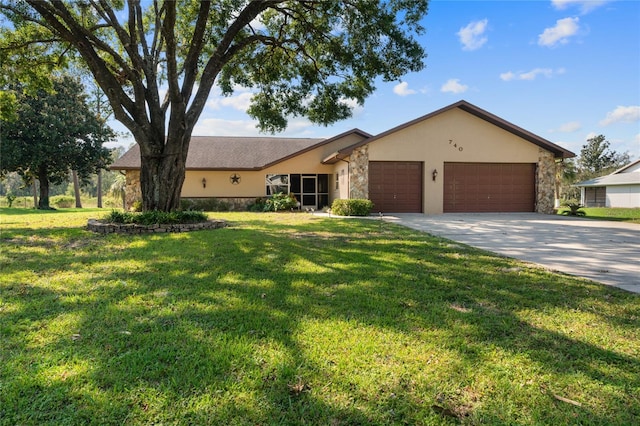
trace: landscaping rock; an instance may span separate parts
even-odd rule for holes
[[[206,222],[186,224],[155,224],[149,225],[105,223],[96,219],[88,219],[87,230],[102,234],[116,233],[133,235],[137,234],[152,233],[175,232],[187,232],[196,230],[215,229],[226,227],[226,222],[221,220],[210,220]]]

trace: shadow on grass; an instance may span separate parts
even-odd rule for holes
[[[269,223],[257,218],[223,230],[152,236],[99,236],[81,231],[53,230],[14,238],[0,260],[6,278],[2,282],[2,368],[3,394],[0,398],[0,417],[10,423],[173,423],[216,424],[221,421],[242,424],[421,424],[468,420],[473,423],[624,423],[639,417],[640,362],[638,357],[591,343],[587,337],[548,326],[555,314],[590,316],[598,340],[606,339],[596,327],[615,327],[622,333],[636,333],[640,323],[640,304],[628,293],[567,277],[561,277],[399,227],[367,221],[309,221],[301,224]],[[581,384],[585,389],[583,407],[559,404],[552,394],[575,391]],[[496,359],[504,356],[519,366],[510,369]],[[442,406],[455,416],[442,416],[433,406]],[[617,308],[601,308],[597,301],[606,300]],[[558,328],[568,323],[558,318]]]

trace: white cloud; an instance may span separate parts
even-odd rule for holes
[[[577,121],[572,121],[563,124],[557,129],[550,131],[553,133],[557,132],[564,133],[571,133],[580,130],[582,127],[581,123]]]
[[[536,68],[526,72],[521,72],[515,73],[511,71],[504,73],[500,74],[500,78],[504,81],[523,80],[529,80],[527,81],[535,80],[539,76],[543,76],[547,78],[551,78],[557,75],[565,74],[565,68],[560,68],[555,70],[548,68]]]
[[[254,94],[249,89],[238,86],[239,87],[234,87],[234,92],[239,94],[228,96],[223,96],[219,88],[215,87],[212,90],[208,100],[206,106],[213,109],[218,110],[222,107],[231,107],[237,110],[245,112],[249,108],[251,100]]]
[[[447,92],[456,94],[463,93],[468,90],[468,86],[460,83],[459,79],[450,79],[444,84],[443,84],[441,88],[441,92],[447,93]]]
[[[617,106],[613,111],[609,112],[604,120],[600,121],[600,125],[605,126],[615,123],[620,122],[633,122],[640,121],[640,106]]]
[[[551,0],[552,5],[558,10],[564,10],[572,6],[576,6],[579,7],[582,13],[585,14],[601,6],[610,2],[612,0]]]
[[[461,28],[457,34],[463,46],[463,50],[476,50],[483,46],[487,42],[488,38],[484,34],[487,28],[488,20],[485,19],[480,21],[474,21],[470,23],[465,27]]]
[[[242,111],[246,111],[249,107],[254,94],[249,92],[245,92],[240,94],[236,96],[224,97],[220,100],[220,104],[224,106],[230,106],[235,109]]]
[[[556,21],[556,25],[550,28],[546,28],[543,33],[538,36],[538,45],[552,47],[559,43],[564,44],[568,43],[568,38],[577,34],[578,30],[580,29],[579,24],[579,18],[575,17],[576,18],[565,18]]]
[[[411,95],[416,93],[416,91],[412,89],[409,89],[408,84],[407,82],[402,82],[393,87],[393,92],[396,94],[400,96],[406,96]]]
[[[193,132],[193,135],[202,136],[257,136],[260,134],[257,128],[257,122],[252,120],[229,120],[217,118],[201,118],[196,125]]]
[[[510,71],[508,71],[508,72],[500,74],[500,78],[504,81],[511,81],[517,79],[518,76],[514,73]]]
[[[360,115],[364,110],[364,106],[359,104],[357,100],[352,98],[344,98],[340,100],[340,102],[348,106],[352,109],[352,116],[355,117]]]
[[[265,136],[265,134],[260,132],[257,126],[259,122],[250,119],[242,120],[232,120],[220,118],[201,118],[194,128],[193,135],[198,136]],[[311,131],[313,124],[305,119],[300,118],[289,120],[286,130],[277,134],[277,136],[286,137],[314,137]],[[267,136],[272,136],[268,133]]]

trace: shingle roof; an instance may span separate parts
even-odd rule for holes
[[[195,136],[191,138],[186,164],[186,169],[197,170],[254,170],[261,169],[312,148],[325,142],[325,139],[301,138],[246,137],[221,137]],[[140,169],[140,153],[139,146],[135,145],[120,158],[109,167],[115,170]]]
[[[640,164],[640,159],[639,159],[615,171],[611,174],[576,183],[574,186],[581,187],[607,186],[622,185],[640,185],[640,171],[630,172],[624,172],[627,170],[639,164]]]
[[[630,185],[635,184],[640,185],[640,172],[633,173],[629,173],[613,174],[600,177],[580,182],[574,185],[580,187],[603,186],[624,185]]]

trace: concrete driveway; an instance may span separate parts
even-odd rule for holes
[[[386,216],[385,220],[506,256],[538,264],[549,269],[587,278],[602,283],[640,294],[640,225],[635,224],[531,213],[475,214],[447,214],[432,216],[421,214],[398,214]]]

